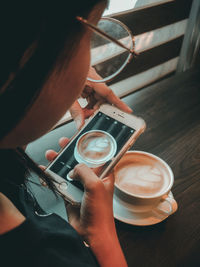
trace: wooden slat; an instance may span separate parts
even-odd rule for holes
[[[121,98],[143,87],[154,82],[159,79],[168,75],[176,70],[177,63],[178,61],[178,57],[173,59],[172,59],[162,64],[157,66],[137,75],[128,78],[124,80],[114,84],[110,86],[113,91],[117,95]],[[55,128],[64,124],[71,121],[72,120],[71,116],[69,112],[67,112],[60,121],[56,124],[54,128]],[[79,104],[80,102],[81,106],[85,106],[87,102],[83,99],[79,99]]]
[[[170,2],[156,6],[140,10],[133,12],[133,11],[125,13],[126,14],[117,15],[113,16],[113,17],[122,21],[123,22],[130,28],[134,35],[138,35],[142,33],[148,32],[153,30],[185,19],[189,17],[189,14],[191,6],[192,0],[175,0],[177,1]]]
[[[184,35],[188,20],[189,19],[185,19],[185,20],[180,21],[173,24],[162,27],[152,31],[135,36],[135,52],[140,53],[173,40],[183,35]],[[103,44],[97,47],[93,48],[91,52],[92,58],[96,59],[91,62],[92,66],[101,63],[114,57],[124,52],[124,49],[120,47],[115,44],[110,42],[110,43]],[[128,43],[129,38],[123,38],[119,40],[119,41],[124,44]]]
[[[130,77],[114,84],[110,86],[114,93],[120,97],[123,97],[134,92],[141,88],[146,86],[167,75],[175,71],[177,66],[178,58],[179,57],[176,57],[164,63],[154,67],[136,75]]]
[[[140,53],[145,51],[147,50],[163,44],[167,42],[171,41],[183,35],[184,35],[186,28],[188,20],[189,19],[187,19],[168,25],[149,32],[145,33],[135,36],[135,42],[136,52]]]
[[[132,76],[145,71],[151,68],[161,64],[169,60],[178,56],[179,56],[180,51],[182,43],[183,37],[180,37],[176,39],[169,42],[153,48],[142,53],[130,62],[126,68],[112,81],[108,84],[110,85],[114,83],[118,82]]]

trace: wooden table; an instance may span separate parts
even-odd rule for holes
[[[164,159],[171,167],[174,173],[175,181],[172,191],[178,203],[178,211],[166,220],[153,226],[142,226],[142,227],[125,224],[116,220],[118,235],[129,266],[146,267],[181,266],[200,266],[200,70],[194,70],[171,77],[136,93],[123,99],[133,108],[135,114],[141,116],[147,122],[147,128],[145,132],[137,141],[132,149],[150,152]]]

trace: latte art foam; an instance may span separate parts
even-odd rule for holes
[[[133,161],[129,161],[123,164],[119,164],[115,170],[115,181],[118,186],[123,190],[129,193],[133,194],[137,196],[151,196],[157,195],[161,193],[168,187],[169,183],[168,175],[166,171],[162,166],[155,162],[151,161],[145,161],[144,159],[140,162],[139,160]]]

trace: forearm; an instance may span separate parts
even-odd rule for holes
[[[101,236],[101,233],[97,239],[97,237],[91,241],[90,242],[90,247],[95,255],[97,260],[101,267],[109,267],[113,266],[118,267],[127,267],[127,264],[123,253],[117,236],[116,232],[115,232],[111,234],[110,233],[106,234],[106,236],[104,232]]]

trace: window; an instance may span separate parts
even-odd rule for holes
[[[103,15],[105,16],[110,15],[114,13],[117,13],[125,11],[131,9],[133,9],[135,5],[138,0],[110,0],[109,6],[108,7],[105,11]]]
[[[149,7],[167,2],[172,2],[175,0],[110,0],[109,6],[108,7],[105,11],[103,15],[104,16],[108,16],[113,14],[122,12],[127,11],[133,9],[140,9],[145,7]]]

